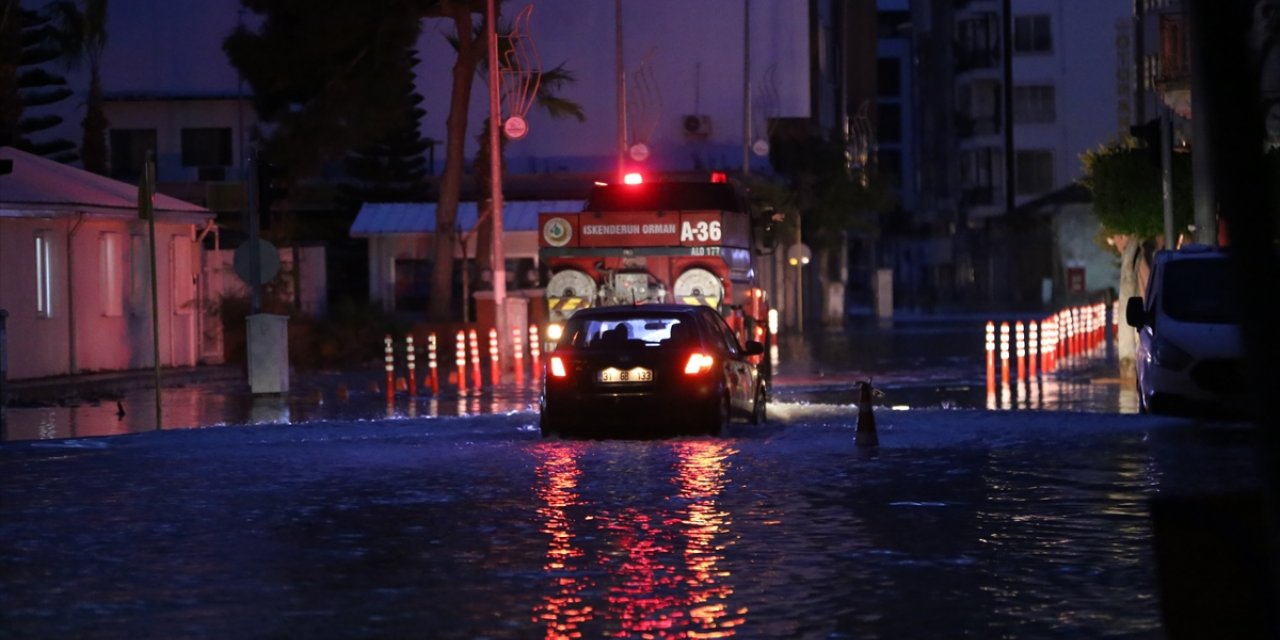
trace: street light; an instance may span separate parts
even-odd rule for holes
[[[808,246],[802,242],[797,242],[790,247],[787,252],[787,260],[789,265],[797,268],[796,275],[796,328],[798,333],[803,333],[803,284],[802,280],[803,268],[811,261],[811,252]]]

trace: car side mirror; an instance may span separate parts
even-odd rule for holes
[[[1143,305],[1143,299],[1139,296],[1134,296],[1129,298],[1127,302],[1125,315],[1127,324],[1135,328],[1139,329],[1148,324],[1148,319],[1147,314]]]
[[[765,351],[764,345],[758,341],[750,340],[745,343],[744,352],[746,356],[753,356],[763,354]]]

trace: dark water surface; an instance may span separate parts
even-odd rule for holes
[[[1147,500],[1160,493],[1251,482],[1250,450],[1234,440],[1205,442],[1201,425],[1142,416],[934,409],[877,413],[881,447],[871,452],[853,447],[854,423],[846,407],[780,402],[769,425],[736,425],[729,437],[641,441],[543,441],[533,412],[372,422],[210,428],[117,437],[0,444],[1,637],[226,637],[639,638],[913,638],[917,637],[1162,638]]]

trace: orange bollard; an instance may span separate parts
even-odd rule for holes
[[[540,344],[540,335],[537,325],[530,325],[529,330],[529,349],[532,375],[535,379],[539,377],[541,373],[540,362],[541,351]]]
[[[500,380],[499,347],[498,342],[498,336],[496,328],[490,328],[488,333],[490,362],[490,384],[495,387],[499,384]]]
[[[513,366],[516,385],[522,387],[524,379],[523,346],[523,341],[520,328],[512,328],[513,362]]]
[[[482,385],[481,378],[481,370],[477,331],[474,329],[469,329],[468,340],[471,355],[472,373],[473,386],[478,392]]]
[[[394,358],[392,338],[388,333],[384,338],[385,356],[386,389],[387,400],[389,404],[393,401],[395,389],[394,372]]]
[[[1024,325],[1022,321],[1015,321],[1015,336],[1014,340],[1017,372],[1017,378],[1020,382],[1026,378],[1026,366],[1025,361],[1026,357]]]
[[[1028,338],[1027,342],[1028,352],[1028,375],[1031,379],[1037,377],[1037,366],[1039,358],[1040,346],[1040,332],[1035,319],[1028,321]]]
[[[467,391],[466,372],[466,337],[464,331],[458,330],[456,338],[456,357],[457,381],[459,392],[461,395]]]
[[[428,336],[428,363],[429,373],[427,382],[433,395],[439,395],[438,372],[437,339],[435,332],[431,332]]]
[[[994,408],[992,399],[995,392],[995,352],[996,346],[995,327],[993,322],[987,321],[985,328],[985,342],[986,368],[986,384],[990,407],[988,408]]]
[[[1007,387],[1009,380],[1009,354],[1010,328],[1008,322],[1002,322],[1000,328],[1000,352],[1002,385]]]
[[[416,397],[416,351],[412,334],[406,335],[406,359],[408,376],[407,389],[410,397]]]

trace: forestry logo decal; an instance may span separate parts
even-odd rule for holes
[[[572,238],[573,232],[571,224],[565,219],[560,217],[555,217],[547,220],[543,228],[543,238],[550,245],[554,247],[562,247],[568,244]]]

